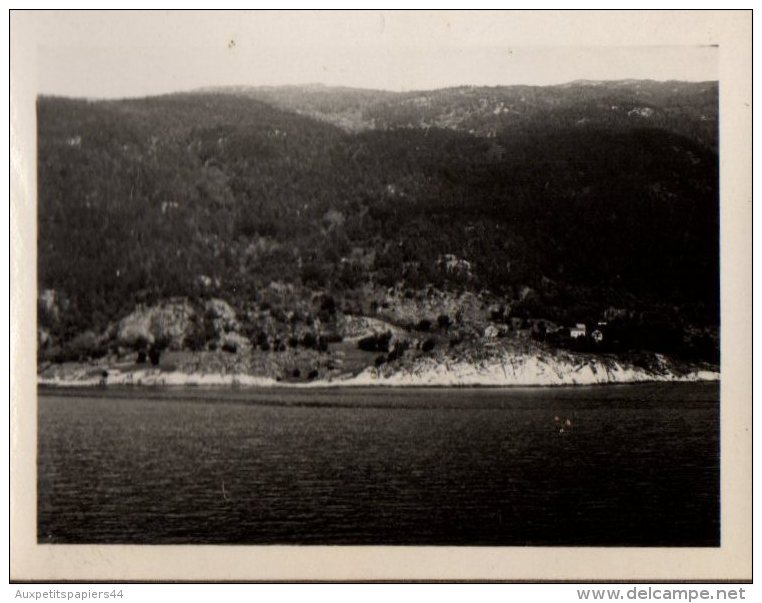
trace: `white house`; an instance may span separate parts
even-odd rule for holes
[[[587,333],[586,329],[586,325],[583,323],[577,323],[574,327],[570,328],[570,338],[574,339],[582,337],[586,337]]]

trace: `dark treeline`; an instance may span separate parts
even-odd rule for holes
[[[664,306],[691,323],[718,324],[718,164],[716,152],[716,84],[680,85],[680,93],[668,94],[646,83],[647,97],[622,84],[605,97],[591,87],[530,89],[533,110],[510,122],[510,112],[487,112],[475,89],[443,91],[427,105],[410,101],[415,95],[363,94],[362,102],[337,104],[340,110],[357,112],[378,127],[352,132],[309,116],[297,95],[288,110],[242,94],[194,93],[135,100],[93,102],[43,97],[38,100],[39,172],[39,290],[54,289],[67,301],[66,315],[56,326],[61,337],[86,328],[101,329],[139,304],[173,296],[219,296],[233,303],[252,298],[272,280],[291,282],[340,296],[370,281],[385,286],[402,282],[408,289],[487,290],[514,302],[514,312],[560,320],[599,314],[609,306],[642,309]],[[457,126],[429,126],[439,120],[427,115],[440,105],[463,114]],[[635,107],[657,107],[649,117],[626,114]],[[467,267],[449,266],[441,259],[449,255],[467,261]],[[330,94],[323,91],[321,113],[331,113]],[[401,118],[417,107],[415,128]],[[553,98],[563,98],[562,110],[551,112]]]

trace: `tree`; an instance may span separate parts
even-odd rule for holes
[[[148,353],[150,361],[153,366],[158,366],[160,361],[161,351],[158,346],[153,346],[149,349],[149,353]]]
[[[313,333],[308,331],[303,335],[302,340],[302,346],[308,349],[312,349],[316,348],[318,342],[317,338]]]
[[[386,359],[390,362],[402,357],[409,346],[409,342],[406,340],[397,340],[393,345],[391,350],[388,354]]]
[[[375,334],[362,338],[358,341],[358,348],[364,351],[375,352],[387,352],[392,333],[388,331],[384,333]]]

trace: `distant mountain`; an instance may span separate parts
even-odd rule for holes
[[[132,100],[92,101],[42,97],[38,100],[39,240],[38,248],[39,288],[65,300],[65,313],[54,320],[43,312],[41,322],[61,343],[85,329],[103,329],[139,304],[172,297],[221,297],[239,309],[258,299],[272,281],[294,284],[307,295],[328,294],[349,312],[371,314],[372,292],[395,286],[401,295],[428,290],[477,293],[510,305],[517,316],[542,317],[561,322],[600,315],[609,308],[658,315],[662,324],[717,325],[719,302],[718,83],[628,82],[577,82],[561,86],[468,87],[401,93],[321,87],[229,88]]]
[[[543,87],[533,86],[462,87],[439,90],[402,93],[318,86],[294,86],[262,88],[240,87],[221,88],[216,91],[259,99],[282,108],[327,121],[347,130],[441,127],[491,137],[533,131],[540,123],[543,128],[587,125],[611,128],[655,127],[686,136],[716,150],[718,117],[718,82],[693,83],[670,81],[631,80],[604,82],[582,80],[567,84]]]

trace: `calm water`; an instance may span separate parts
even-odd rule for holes
[[[162,390],[39,391],[38,536],[39,542],[393,544],[718,546],[719,542],[719,384],[660,384],[585,388],[271,391]]]

